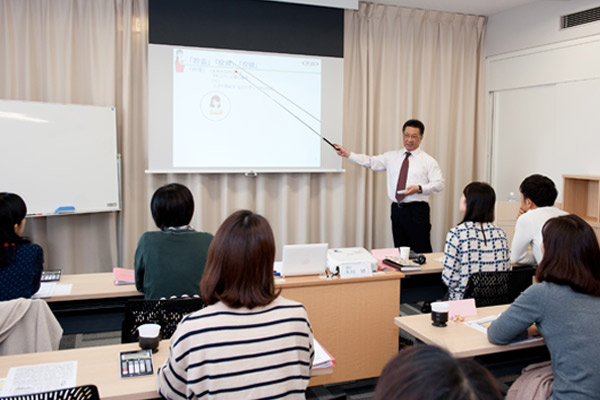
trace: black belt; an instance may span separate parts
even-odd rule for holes
[[[421,201],[418,201],[414,202],[400,202],[402,203],[393,202],[392,204],[400,208],[412,207],[421,206],[421,207],[428,204],[429,203]]]

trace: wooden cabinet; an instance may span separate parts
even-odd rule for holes
[[[563,175],[563,209],[568,212],[576,215],[587,221],[592,227],[600,241],[600,176],[592,175]]]
[[[563,207],[565,211],[577,215],[591,224],[595,226],[600,226],[600,176],[580,175],[563,175]]]
[[[497,201],[495,208],[495,219],[494,224],[502,229],[506,232],[509,243],[510,246],[514,235],[516,220],[519,214],[520,200],[518,201],[509,202],[507,201]]]

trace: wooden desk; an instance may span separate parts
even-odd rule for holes
[[[443,270],[443,263],[437,259],[443,258],[444,252],[436,252],[434,253],[428,253],[423,255],[426,257],[426,263],[421,266],[421,270],[417,271],[411,271],[403,272],[407,276],[421,275],[430,274],[441,274]]]
[[[404,275],[398,272],[376,273],[370,278],[330,279],[323,279],[317,276],[299,277],[289,277],[277,284],[282,290],[281,296],[301,302],[307,310],[311,325],[316,338],[336,359],[337,365],[332,375],[311,378],[311,385],[320,385],[379,376],[384,366],[398,351],[398,330],[389,322],[399,315],[400,280]]]
[[[426,262],[419,271],[410,271],[404,272],[406,278],[401,280],[401,303],[416,303],[422,301],[434,301],[443,297],[448,289],[442,284],[441,275],[443,268],[442,262],[437,260],[444,256],[442,252],[424,254],[426,258]]]
[[[102,400],[133,399],[149,399],[159,397],[157,392],[155,383],[156,375],[131,378],[121,378],[119,367],[119,353],[125,351],[131,351],[139,349],[138,343],[123,344],[39,353],[35,353],[5,356],[0,357],[0,377],[6,377],[10,367],[69,361],[77,361],[77,371],[76,386],[90,384],[97,385]],[[159,346],[159,351],[153,355],[153,362],[155,371],[163,364],[169,353],[169,340],[162,340]],[[332,369],[311,370],[311,376],[330,374]]]
[[[383,367],[398,350],[398,339],[397,330],[388,322],[399,315],[400,291],[399,281],[404,275],[398,272],[384,272],[367,278],[333,279],[324,279],[318,276],[291,277],[276,280],[276,286],[282,289],[282,296],[302,303],[307,310],[314,334],[323,345],[336,359],[338,364],[333,374],[311,380],[311,385],[317,385],[379,376]],[[112,281],[112,273],[64,275],[59,283],[72,283],[73,287],[70,295],[47,299],[55,314],[60,314],[62,310],[56,308],[57,304],[66,307],[83,305],[81,312],[71,312],[70,321],[78,331],[82,331],[83,319],[88,318],[88,324],[97,323],[106,330],[120,330],[124,304],[128,299],[142,296],[133,285],[115,286]],[[113,323],[109,321],[104,309],[87,307],[91,301],[112,301]],[[59,319],[65,330],[65,316]]]
[[[123,351],[130,351],[140,349],[137,343],[123,344],[39,353],[34,353],[6,356],[0,357],[0,376],[5,378],[10,367],[47,363],[71,361],[77,361],[77,372],[76,385],[94,384],[98,387],[100,396],[103,400],[110,399],[142,399],[157,398],[155,375],[132,378],[121,378],[119,367],[119,353]],[[168,356],[169,340],[162,340],[159,346],[159,351],[152,356],[155,370],[162,365]]]
[[[397,317],[394,320],[395,325],[409,333],[425,343],[439,346],[446,349],[457,357],[471,357],[475,356],[509,351],[546,345],[543,341],[530,342],[513,345],[501,346],[489,343],[486,335],[460,322],[449,321],[447,327],[442,328],[433,326],[430,313],[420,315]],[[507,309],[508,305],[477,308],[478,315],[473,317],[468,317],[467,320],[474,320],[492,315],[496,315]]]
[[[48,303],[68,301],[91,300],[96,299],[119,298],[125,297],[129,298],[143,296],[143,293],[137,291],[135,285],[115,285],[113,282],[113,274],[110,272],[106,273],[74,274],[67,274],[62,276],[58,284],[72,284],[71,294],[55,296],[45,299]]]
[[[66,295],[55,296],[45,299],[63,328],[65,334],[85,333],[121,330],[121,325],[126,302],[130,299],[142,299],[144,295],[136,290],[135,285],[114,285],[112,272],[106,273],[76,274],[67,274],[62,276],[58,284],[71,284],[72,288],[70,293]]]

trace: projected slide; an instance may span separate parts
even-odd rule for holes
[[[319,167],[321,160],[321,59],[254,54],[184,48],[174,48],[172,53],[173,79],[173,166],[194,168],[211,167],[241,168],[248,167]]]

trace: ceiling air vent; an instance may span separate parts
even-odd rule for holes
[[[600,7],[596,7],[591,9],[567,15],[561,17],[561,29],[569,28],[593,22],[600,21]]]

